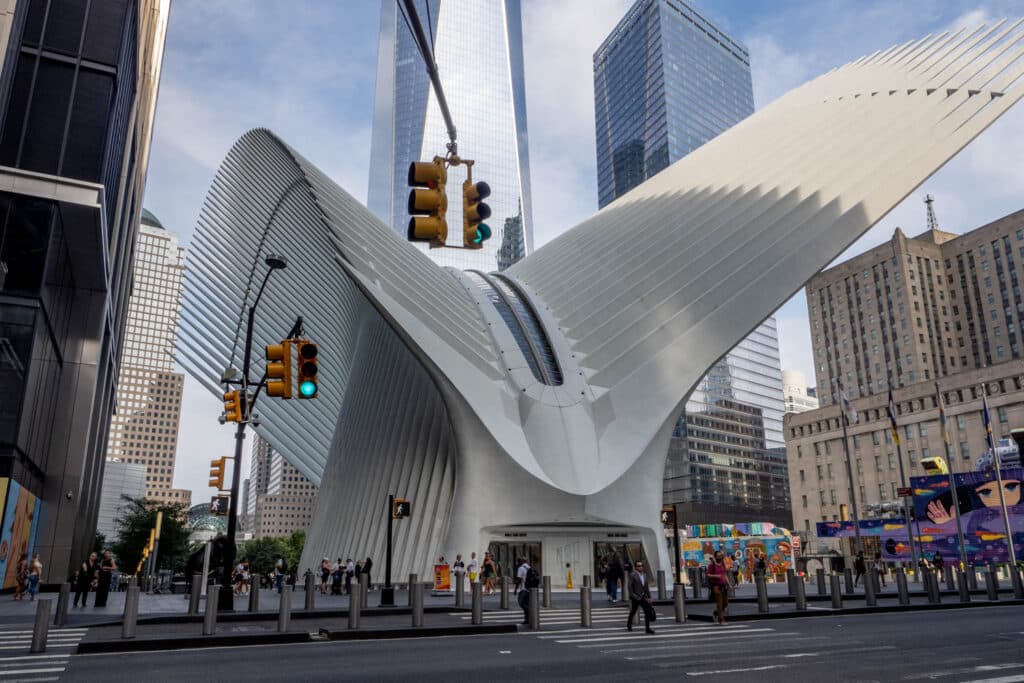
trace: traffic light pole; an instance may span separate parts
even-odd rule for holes
[[[394,591],[391,580],[392,570],[392,530],[394,518],[394,495],[390,493],[388,498],[387,517],[386,555],[385,568],[385,584],[381,592],[381,606],[394,606]],[[409,586],[409,590],[412,591],[412,586]]]
[[[679,526],[678,504],[673,504],[673,523],[674,545],[675,562],[673,574],[673,585],[682,582],[680,565],[681,561]]]

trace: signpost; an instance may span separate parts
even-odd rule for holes
[[[664,526],[671,526],[673,533],[675,563],[673,573],[673,584],[682,583],[682,576],[680,567],[681,563],[681,551],[678,526],[676,504],[663,506],[661,513],[661,521]]]
[[[394,519],[403,519],[409,517],[411,513],[411,504],[407,499],[397,498],[393,495],[389,495],[388,508],[388,514],[385,577],[385,584],[381,591],[381,599],[380,606],[394,606],[394,589],[391,582],[392,562],[392,528]]]

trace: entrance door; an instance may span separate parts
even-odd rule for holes
[[[518,567],[516,563],[517,558],[525,557],[533,568],[537,570],[538,574],[543,575],[541,548],[541,543],[519,543],[491,542],[487,550],[491,552],[499,566],[499,575],[514,578]]]
[[[613,555],[617,555],[624,569],[627,565],[631,566],[641,560],[645,566],[650,566],[645,554],[642,543],[636,542],[613,543],[595,542],[593,546],[594,554],[594,567],[599,567],[602,559],[610,560]],[[650,580],[651,573],[647,572],[648,579]]]

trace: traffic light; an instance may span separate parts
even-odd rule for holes
[[[286,340],[278,344],[266,345],[266,372],[268,379],[266,386],[267,395],[273,397],[280,397],[284,399],[290,399],[292,395],[291,350],[291,340]]]
[[[225,413],[225,420],[232,422],[243,422],[243,408],[241,394],[240,390],[234,390],[223,394]]]
[[[218,516],[229,515],[229,508],[230,496],[222,496],[218,495],[211,498],[210,510],[211,514]]]
[[[463,247],[470,249],[481,249],[483,242],[491,237],[492,231],[483,221],[491,217],[491,208],[480,200],[490,197],[491,191],[489,185],[485,182],[473,183],[467,179],[463,185]]]
[[[392,515],[393,519],[402,519],[410,516],[411,512],[411,505],[409,501],[405,499],[400,499],[396,498],[393,503]]]
[[[408,183],[411,188],[408,200],[408,211],[411,216],[408,226],[407,238],[411,241],[427,241],[442,247],[447,239],[447,225],[446,221],[447,201],[445,190],[447,172],[444,159],[435,156],[432,162],[412,162],[409,168]]]
[[[674,506],[669,505],[667,506],[663,506],[661,513],[661,524],[668,527],[675,527],[675,510]]]
[[[224,488],[224,482],[226,463],[227,458],[223,457],[211,461],[209,479],[209,486],[221,490]]]
[[[311,399],[316,397],[318,392],[318,348],[316,344],[307,340],[297,341],[298,355],[297,382],[300,399]]]

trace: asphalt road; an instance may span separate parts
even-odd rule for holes
[[[525,632],[513,635],[323,643],[296,645],[70,657],[57,675],[60,681],[248,681],[446,681],[474,679],[493,681],[547,681],[570,680],[621,681],[683,680],[734,681],[985,681],[989,683],[1024,681],[1024,610],[1014,607],[777,620],[719,626],[697,623],[676,626],[665,612],[656,625],[656,636],[625,632],[622,609],[595,607],[594,629],[578,628],[575,611],[545,613],[548,624],[540,633]],[[487,614],[487,620],[515,619],[517,615]]]

